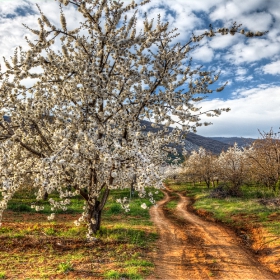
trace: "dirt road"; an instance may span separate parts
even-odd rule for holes
[[[177,222],[170,216],[164,213],[163,207],[170,199],[170,190],[165,191],[165,198],[159,202],[157,207],[151,207],[151,216],[158,229],[160,236],[158,243],[158,251],[153,257],[156,265],[154,275],[148,279],[232,279],[256,279],[260,280],[267,279],[278,279],[259,264],[254,256],[249,252],[243,248],[241,243],[237,241],[236,236],[230,231],[215,223],[205,221],[187,210],[187,205],[191,203],[188,198],[179,194],[179,202],[174,214],[177,218]]]

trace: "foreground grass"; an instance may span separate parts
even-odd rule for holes
[[[109,199],[104,212],[101,230],[97,234],[97,240],[93,242],[87,242],[85,238],[86,230],[85,226],[76,227],[72,222],[79,217],[84,201],[77,196],[69,209],[65,212],[58,214],[55,221],[49,222],[45,219],[50,212],[50,208],[46,205],[43,211],[36,213],[30,207],[33,198],[23,194],[19,194],[10,202],[8,211],[4,214],[3,223],[0,232],[1,259],[0,266],[0,279],[100,279],[117,279],[121,278],[134,279],[142,279],[153,271],[153,264],[149,261],[148,254],[152,249],[157,236],[156,231],[149,219],[149,212],[139,207],[144,201],[148,206],[152,205],[148,200],[135,197],[131,200],[131,212],[125,213],[115,199],[120,197],[129,196],[129,192],[125,190],[113,192]],[[160,192],[154,196],[158,201],[164,195]]]

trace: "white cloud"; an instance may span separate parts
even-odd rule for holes
[[[235,44],[240,38],[240,36],[238,34],[234,36],[221,36],[219,35],[212,38],[209,42],[210,47],[214,49],[224,49],[229,47]]]
[[[236,74],[240,76],[242,76],[246,74],[247,73],[247,69],[246,69],[242,67],[238,67],[236,71]]]
[[[227,86],[229,86],[233,84],[233,83],[232,79],[228,79],[230,80],[227,80]],[[224,83],[225,82],[221,83],[223,86]]]
[[[267,74],[278,75],[280,74],[280,60],[279,60],[272,62],[262,67],[263,72]]]
[[[192,54],[192,57],[196,60],[204,62],[208,62],[212,61],[213,57],[214,57],[214,53],[212,49],[207,45],[209,44],[206,44],[202,46],[197,48]]]
[[[276,20],[280,20],[280,2],[278,1],[269,1],[268,10],[273,16]]]
[[[10,7],[5,7],[7,6],[0,2],[0,36],[1,54],[0,63],[3,55],[7,58],[13,55],[13,51],[17,46],[22,46],[24,51],[29,48],[26,42],[24,37],[26,36],[32,41],[38,37],[32,33],[23,26],[22,23],[26,24],[26,25],[32,29],[38,29],[37,19],[39,16],[39,12],[35,4],[35,0],[29,1],[21,1],[15,0]],[[48,0],[42,0],[38,2],[42,11],[47,17],[53,25],[60,27],[60,12],[59,7],[57,2],[51,2]],[[64,8],[63,9],[66,17],[67,18],[72,20],[67,20],[67,25],[70,30],[76,28],[80,21],[82,21],[82,17],[80,13],[75,12],[73,6],[69,6]],[[24,16],[1,18],[1,16],[8,14],[12,14],[15,9],[20,7],[25,10],[28,9],[32,9],[33,13],[28,15],[28,13]],[[60,43],[56,43],[53,49],[58,49]],[[5,70],[5,66],[2,64],[2,70]],[[32,14],[35,12],[37,14]]]
[[[211,21],[221,20],[225,26],[228,26],[234,22],[241,23],[246,30],[257,31],[264,31],[269,30],[268,36],[261,38],[248,38],[239,35],[231,37],[232,36],[223,36],[220,41],[218,37],[214,37],[210,45],[213,49],[228,49],[227,55],[225,55],[225,59],[229,59],[234,64],[246,63],[258,61],[264,58],[271,58],[280,51],[280,33],[278,27],[280,23],[280,3],[276,4],[275,1],[251,0],[226,0],[214,9],[212,11],[209,15]]]
[[[198,134],[206,136],[231,136],[258,137],[258,128],[262,131],[268,131],[272,126],[276,131],[280,125],[280,117],[279,113],[280,101],[280,87],[278,86],[261,85],[257,88],[242,91],[235,99],[225,100],[217,99],[201,102],[202,109],[206,110],[218,108],[225,108],[230,107],[231,111],[227,113],[223,113],[219,118],[205,118],[203,119],[215,123],[211,126],[198,128]]]
[[[207,12],[212,8],[224,2],[224,0],[210,0],[212,1],[206,0],[195,1],[191,0],[176,0],[176,2],[173,0],[169,0],[164,2],[169,2],[171,6],[175,4],[173,3],[180,3],[181,6],[184,6],[191,10],[196,11],[202,11]]]
[[[254,13],[247,14],[239,17],[238,18],[240,22],[245,27],[250,30],[255,31],[265,31],[270,29],[270,25],[272,24],[273,18],[271,15],[266,12],[256,12]]]
[[[251,38],[246,44],[242,42],[235,45],[234,45],[225,57],[226,59],[230,60],[233,64],[238,64],[246,62],[252,62],[260,60],[264,58],[271,58],[280,52],[280,44],[277,42],[271,42],[270,40],[258,38]]]
[[[171,0],[154,0],[149,3],[149,4],[144,6],[145,11],[147,11],[152,8],[155,7],[162,6],[169,7],[169,9],[173,10],[179,13],[182,11],[184,11],[188,13],[193,11],[197,12],[202,11],[207,12],[214,7],[224,2],[224,0],[211,0],[213,1],[205,0],[196,1],[190,0],[175,0],[177,1]],[[141,1],[136,1],[139,2]]]
[[[251,13],[252,11],[266,7],[267,5],[266,1],[260,0],[226,0],[228,1],[224,1],[219,5],[217,7],[214,11],[210,13],[210,19],[213,21],[218,20],[220,19],[225,21],[226,22],[234,20],[234,21],[238,19],[242,14]]]
[[[32,2],[28,1],[16,0],[12,0],[14,1],[3,1],[1,6],[0,4],[0,13],[2,17],[6,17],[8,15],[12,16],[16,16],[17,14],[15,11],[18,9],[28,10],[32,10],[34,5],[33,4]]]
[[[244,82],[245,81],[249,81],[253,79],[253,76],[252,75],[246,76],[246,75],[248,71],[249,70],[243,67],[238,67],[236,70],[235,75],[235,79],[236,81],[240,81]]]
[[[245,81],[249,81],[253,79],[253,76],[252,75],[246,76],[239,75],[241,76],[237,76],[235,79],[236,81],[240,81],[244,82]]]

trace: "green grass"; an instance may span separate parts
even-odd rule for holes
[[[153,232],[148,233],[144,229],[142,230],[126,224],[128,223],[122,222],[124,223],[119,223],[114,225],[114,226],[109,228],[105,226],[101,227],[100,231],[98,232],[96,236],[97,238],[101,238],[110,241],[115,240],[121,242],[126,242],[140,246],[143,248],[149,246],[151,242],[154,242],[157,238],[158,237],[157,233]]]
[[[106,271],[103,275],[106,279],[120,279],[122,276],[120,272],[113,270],[108,270],[110,271]]]
[[[144,203],[150,208],[153,204],[149,201],[148,197],[144,198],[139,198],[137,193],[131,198],[130,203],[130,211],[126,212],[121,208],[120,204],[116,203],[116,199],[120,198],[129,197],[130,194],[128,190],[115,190],[110,196],[106,204],[104,214],[103,214],[106,219],[114,223],[115,222],[120,223],[120,217],[125,218],[127,223],[131,225],[152,225],[152,223],[149,219],[149,213],[148,209],[141,208],[141,204]],[[158,191],[152,188],[148,188],[146,193],[151,192],[154,194],[154,199],[157,201],[161,200],[164,196],[162,192]]]
[[[178,201],[176,201],[172,200],[168,202],[165,206],[165,208],[172,210],[176,208],[178,204]]]
[[[154,264],[148,261],[140,259],[132,259],[127,261],[123,264],[127,267],[133,266],[140,267],[153,267],[154,265]]]
[[[154,248],[158,235],[154,226],[150,220],[149,209],[140,208],[142,203],[146,203],[149,208],[152,204],[148,198],[139,198],[137,194],[130,199],[130,212],[125,212],[121,205],[115,202],[117,198],[129,197],[129,190],[114,190],[110,195],[102,216],[102,225],[100,231],[96,234],[97,241],[92,244],[85,243],[87,230],[85,224],[77,227],[73,223],[80,215],[84,202],[81,197],[74,197],[73,202],[67,211],[59,211],[54,221],[47,221],[47,216],[52,212],[46,201],[39,202],[46,207],[42,211],[36,212],[30,206],[36,199],[34,195],[29,195],[24,192],[17,193],[9,203],[9,212],[4,213],[3,225],[0,229],[1,244],[6,251],[1,252],[0,271],[3,271],[4,278],[15,279],[19,277],[26,279],[40,279],[61,278],[66,272],[69,279],[92,279],[97,278],[118,279],[122,278],[133,279],[143,279],[153,271],[153,265],[146,256]],[[160,200],[163,196],[162,191],[154,195],[155,200]],[[148,191],[157,192],[152,187]],[[57,199],[56,194],[49,196]],[[9,252],[13,250],[13,256]]]
[[[5,272],[1,272],[0,270],[0,279],[5,279],[6,277],[6,273]]]
[[[143,278],[140,273],[139,275],[138,269],[133,267],[130,267],[125,269],[121,272],[119,272],[114,270],[110,270],[104,273],[103,276],[107,279],[143,279]]]
[[[201,197],[205,195],[208,195],[209,191],[205,185],[204,183],[196,183],[194,187],[192,183],[178,182],[174,182],[170,180],[168,180],[164,183],[167,185],[171,187],[174,191],[181,192],[187,192],[187,195],[191,197],[195,197],[197,198]]]
[[[60,263],[58,266],[58,271],[63,273],[67,273],[74,270],[72,264],[69,262],[62,262],[64,263]]]
[[[53,213],[54,211],[51,210],[51,207],[48,201],[36,201],[35,197],[31,192],[30,196],[26,196],[26,192],[21,191],[21,192],[16,193],[12,200],[9,201],[7,209],[16,212],[27,212],[49,214]],[[55,211],[56,213],[60,213],[60,214],[64,213],[71,214],[81,213],[84,201],[84,200],[81,196],[77,196],[72,198],[71,199],[71,203],[66,211],[59,209]],[[43,206],[44,208],[43,210],[37,211],[33,208],[31,208],[32,203],[39,206]],[[52,194],[48,197],[53,199],[58,200],[56,194]]]

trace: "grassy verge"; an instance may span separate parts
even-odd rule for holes
[[[280,207],[271,206],[262,204],[260,200],[265,201],[280,195],[280,194],[254,186],[242,186],[242,197],[229,197],[224,199],[210,198],[209,194],[212,190],[207,188],[204,183],[194,185],[190,183],[181,183],[169,181],[168,183],[169,187],[176,191],[185,191],[187,196],[191,196],[194,200],[193,209],[200,215],[212,220],[220,221],[238,230],[241,237],[260,255],[273,255],[273,261],[266,256],[264,262],[271,262],[268,266],[275,272],[280,272],[280,255],[279,251],[280,245]]]
[[[85,238],[86,230],[85,226],[76,227],[73,222],[79,217],[84,201],[77,196],[69,209],[65,212],[58,214],[56,220],[51,222],[47,221],[46,217],[51,212],[49,206],[45,205],[44,211],[34,213],[34,209],[30,208],[30,202],[35,201],[23,193],[17,195],[9,204],[9,210],[4,213],[3,224],[0,230],[1,259],[0,266],[0,279],[110,279],[117,279],[121,278],[134,279],[142,279],[153,271],[153,264],[149,261],[148,254],[153,248],[154,241],[158,238],[153,224],[149,220],[149,212],[139,206],[144,202],[151,207],[151,203],[146,199],[139,199],[136,194],[131,201],[130,212],[125,213],[115,199],[125,196],[129,197],[129,190],[120,190],[112,193],[104,210],[102,226],[95,242],[86,242]],[[164,195],[160,192],[154,196],[159,201]]]
[[[169,211],[171,212],[176,208],[178,204],[179,198],[178,194],[173,192],[174,193],[169,193],[170,198],[170,202],[169,200],[164,206],[164,209]]]

